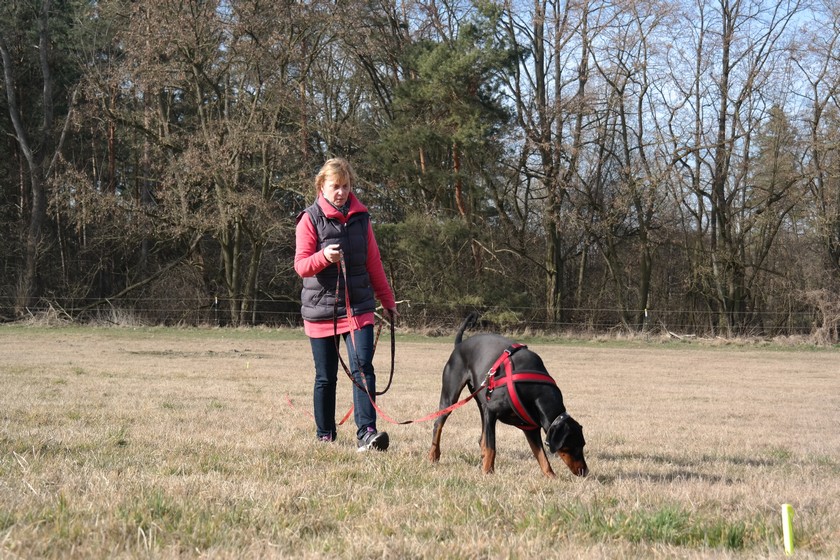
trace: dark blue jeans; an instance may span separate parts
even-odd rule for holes
[[[314,413],[316,425],[316,433],[318,437],[329,436],[334,440],[336,436],[336,423],[335,419],[337,374],[339,365],[338,337],[331,336],[324,338],[310,338],[315,368],[314,399]],[[367,388],[369,394],[375,397],[375,375],[372,360],[374,348],[374,332],[372,324],[354,332],[352,338],[349,333],[338,336],[343,337],[348,354],[344,361],[351,370],[352,375],[359,385]],[[376,429],[376,413],[368,395],[354,383],[353,388],[354,418],[357,428],[357,437],[361,436],[369,426]],[[364,372],[364,381],[359,371]]]

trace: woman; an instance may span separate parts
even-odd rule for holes
[[[395,299],[386,277],[367,209],[351,192],[357,178],[349,162],[341,158],[327,160],[315,178],[316,201],[297,217],[294,269],[303,279],[301,298],[304,330],[310,340],[315,365],[314,410],[317,437],[324,442],[334,441],[337,436],[335,418],[339,336],[343,337],[348,355],[348,362],[356,383],[353,389],[354,414],[358,451],[372,449],[385,451],[389,444],[388,433],[376,431],[376,411],[371,401],[375,396],[375,374],[372,362],[373,354],[376,299],[381,302],[386,318],[393,320],[397,317]],[[345,292],[349,292],[349,311]],[[346,273],[348,290],[343,285]],[[346,272],[339,268],[346,265]]]

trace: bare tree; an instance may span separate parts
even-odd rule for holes
[[[829,277],[835,284],[840,282],[840,139],[836,136],[840,122],[840,53],[840,6],[835,2],[816,3],[812,12],[813,16],[803,23],[802,34],[805,38],[798,56],[793,59],[809,87],[806,94],[808,115],[804,119],[807,124],[808,147],[806,160],[806,174],[814,212],[811,220],[823,250],[823,257]]]
[[[37,290],[39,258],[41,254],[47,215],[47,182],[53,170],[67,132],[66,126],[70,121],[69,116],[65,120],[65,128],[56,129],[55,92],[56,86],[53,72],[52,41],[50,26],[51,0],[42,0],[40,4],[33,3],[7,4],[2,9],[8,23],[21,20],[11,15],[16,10],[31,10],[37,29],[37,43],[33,50],[37,55],[41,87],[41,97],[36,101],[28,98],[20,99],[19,94],[23,91],[18,82],[16,61],[25,57],[21,51],[27,48],[27,41],[12,42],[16,33],[22,31],[0,26],[0,57],[3,67],[3,77],[10,119],[13,125],[17,142],[26,162],[29,176],[30,200],[27,228],[24,245],[24,263],[19,276],[15,306],[15,315],[21,315],[31,303]],[[37,114],[36,105],[40,105],[40,126],[35,130],[28,128],[24,115]],[[72,108],[72,98],[67,105]]]
[[[157,238],[180,240],[197,251],[213,250],[211,245],[193,243],[196,238],[207,237],[217,244],[221,273],[217,276],[209,270],[207,290],[227,301],[229,320],[236,325],[248,321],[254,310],[261,260],[267,245],[283,226],[288,235],[296,200],[304,196],[307,169],[314,168],[311,136],[307,131],[310,117],[307,80],[326,39],[318,7],[282,3],[267,5],[258,2],[190,3],[156,0],[130,6],[120,38],[121,56],[102,76],[101,91],[119,90],[121,102],[113,116],[122,127],[140,131],[143,139],[141,168],[148,178],[137,182],[142,211],[150,214]],[[208,256],[196,251],[194,261],[207,264]]]
[[[581,224],[603,257],[613,288],[612,306],[618,309],[622,324],[629,330],[643,328],[650,295],[656,245],[655,232],[662,220],[661,209],[665,203],[666,192],[663,186],[667,170],[661,151],[655,116],[658,108],[654,85],[658,80],[655,57],[661,52],[662,36],[657,30],[669,16],[670,6],[659,2],[640,2],[620,5],[604,25],[598,43],[592,47],[596,86],[601,93],[596,99],[597,110],[593,111],[597,124],[593,129],[590,144],[598,148],[591,150],[576,201]]]
[[[675,161],[684,166],[687,192],[678,193],[678,200],[695,220],[694,235],[689,237],[699,250],[697,291],[704,294],[717,320],[712,326],[731,333],[746,327],[751,319],[753,308],[752,280],[760,270],[748,255],[748,246],[756,241],[752,219],[765,210],[783,214],[791,208],[778,197],[764,197],[760,208],[745,206],[752,199],[754,166],[753,158],[755,135],[774,102],[770,95],[781,93],[771,78],[778,75],[790,37],[788,26],[801,7],[797,1],[774,3],[721,0],[713,5],[702,3],[685,7],[685,23],[678,32],[693,39],[690,48],[675,47],[671,60],[687,63],[671,79],[674,91],[682,93],[670,99],[673,117],[672,126],[686,125],[685,129],[675,129],[673,136]],[[675,45],[689,45],[675,40]]]
[[[544,0],[536,0],[527,12],[510,2],[505,3],[506,18],[504,28],[511,42],[519,46],[522,62],[510,78],[507,86],[514,104],[517,123],[523,138],[522,177],[534,179],[539,190],[529,189],[526,195],[538,199],[545,240],[545,252],[542,260],[545,274],[545,304],[547,320],[565,322],[568,318],[564,303],[569,296],[567,282],[571,257],[576,252],[586,253],[579,244],[579,235],[569,222],[569,190],[576,184],[585,139],[583,130],[588,123],[588,84],[590,77],[590,44],[593,39],[589,21],[591,13],[597,9],[588,1],[563,3]]]

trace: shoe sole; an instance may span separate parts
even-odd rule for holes
[[[357,452],[363,452],[369,449],[372,449],[378,451],[386,451],[389,446],[389,435],[385,432],[379,432],[373,436],[369,442],[365,445],[358,447]]]

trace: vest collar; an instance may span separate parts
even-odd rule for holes
[[[338,209],[325,199],[322,194],[318,194],[317,205],[328,219],[334,219],[344,223],[353,215],[359,213],[367,212],[367,208],[358,200],[352,192],[351,192],[348,199],[349,209],[346,216]]]

